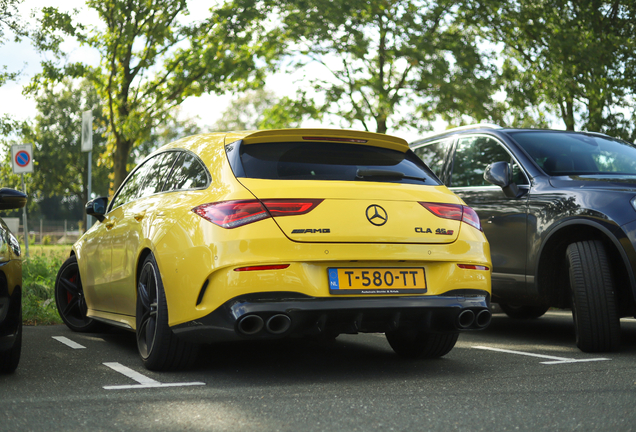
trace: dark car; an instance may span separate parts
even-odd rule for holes
[[[4,221],[0,218],[0,373],[12,373],[17,367],[20,359],[22,335],[22,306],[21,302],[22,266],[20,255],[20,247],[16,238],[11,232]],[[26,195],[21,192],[3,187],[0,191],[0,210],[6,210],[24,207],[27,199]]]
[[[599,133],[528,129],[510,129],[484,125],[456,128],[415,142],[409,145],[449,188],[478,213],[485,233],[491,245],[493,302],[499,303],[505,313],[514,318],[538,318],[551,307],[573,309],[577,347],[586,352],[612,351],[620,347],[620,317],[635,317],[636,308],[636,148],[633,144]]]

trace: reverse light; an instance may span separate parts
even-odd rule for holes
[[[424,207],[432,213],[441,218],[461,221],[466,223],[481,231],[482,229],[478,215],[472,208],[464,205],[440,203],[422,202],[418,202]]]
[[[457,264],[458,267],[463,269],[476,270],[488,271],[490,270],[489,267],[480,265],[464,264]]]
[[[269,265],[251,266],[236,268],[233,270],[237,272],[248,271],[255,271],[272,270],[276,270],[285,269],[289,267],[289,264],[284,264],[280,265]]]
[[[306,214],[323,201],[322,199],[284,199],[280,200],[272,199],[267,200],[240,200],[211,203],[205,204],[195,207],[192,211],[207,220],[223,228],[230,229],[238,227],[271,217],[275,217]]]

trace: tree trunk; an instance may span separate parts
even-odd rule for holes
[[[133,143],[132,141],[120,140],[115,144],[114,159],[114,164],[113,169],[114,173],[113,190],[113,194],[123,182],[128,174],[127,167],[128,158],[129,158]]]

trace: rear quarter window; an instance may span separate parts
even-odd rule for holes
[[[265,143],[244,145],[240,145],[240,161],[242,165],[242,173],[245,177],[252,178],[290,180],[327,180],[350,181],[373,181],[436,185],[441,184],[425,164],[410,150],[405,153],[395,150],[365,145],[323,142],[283,142],[281,143]]]

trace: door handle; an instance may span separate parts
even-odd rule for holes
[[[144,212],[138,213],[133,216],[135,220],[139,222],[145,217],[146,211],[142,211]]]
[[[108,230],[112,229],[115,224],[115,221],[110,221],[106,223],[105,222],[105,226]]]

